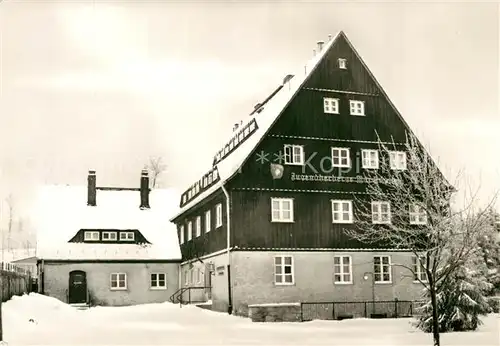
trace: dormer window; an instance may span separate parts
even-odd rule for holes
[[[105,241],[116,241],[117,239],[117,233],[115,232],[103,232],[102,235],[102,240]]]
[[[134,241],[135,237],[135,236],[134,232],[120,232],[120,241]]]
[[[84,232],[84,241],[99,241],[99,232],[95,231],[88,231]]]
[[[347,69],[347,60],[344,58],[339,58],[338,61],[338,65],[340,69]]]

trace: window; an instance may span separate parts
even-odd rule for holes
[[[391,281],[390,258],[389,256],[375,256],[374,259],[374,279],[375,283],[390,283]]]
[[[180,225],[180,229],[179,234],[180,232],[179,238],[180,244],[183,244],[184,242],[184,226],[182,225],[181,227]]]
[[[292,256],[277,256],[274,258],[275,274],[275,285],[290,285],[294,284],[293,264],[293,260]]]
[[[191,268],[190,271],[190,284],[193,284],[194,282],[194,268]]]
[[[420,257],[419,261],[416,256],[412,256],[412,261],[414,276],[414,281],[419,281],[426,282],[427,280],[427,275],[425,271],[425,267],[424,265],[425,261],[425,257]]]
[[[424,208],[421,206],[417,204],[411,204],[409,207],[410,224],[417,225],[423,225],[427,224],[427,214]]]
[[[272,222],[293,222],[293,199],[287,198],[271,198],[272,210],[271,209],[272,215]]]
[[[192,238],[192,221],[189,221],[188,226],[188,239],[186,240],[190,241]]]
[[[85,232],[84,233],[84,241],[98,241],[99,239],[99,232],[93,231],[87,231]]]
[[[189,285],[189,274],[188,270],[185,270],[184,273],[184,285],[187,286]]]
[[[209,232],[211,229],[211,211],[209,210],[205,212],[205,232]]]
[[[390,206],[390,202],[380,202],[376,201],[378,202],[372,202],[371,206],[372,212],[372,223],[377,224],[387,224],[391,222]]]
[[[134,232],[120,232],[120,241],[134,241],[135,237],[135,236]]]
[[[117,233],[115,232],[103,232],[102,235],[102,240],[107,241],[116,241],[117,239]]]
[[[347,67],[347,60],[343,58],[339,58],[338,60],[338,64],[340,69],[346,69]]]
[[[324,98],[324,113],[335,114],[339,114],[339,100],[334,98]]]
[[[196,275],[196,281],[194,281],[198,284],[201,284],[202,280],[202,273],[200,268],[197,268],[195,273]]]
[[[201,234],[201,216],[197,216],[196,221],[196,237],[199,237]]]
[[[362,152],[362,168],[369,169],[378,169],[379,167],[379,161],[378,152],[377,150],[373,150],[363,149]]]
[[[152,273],[150,277],[150,285],[151,289],[161,289],[163,290],[167,288],[166,283],[166,274],[164,273]]]
[[[127,288],[127,275],[124,273],[112,273],[110,276],[110,286],[111,290],[126,290]]]
[[[352,265],[350,256],[334,256],[334,283],[339,284],[352,284]]]
[[[390,168],[396,170],[402,170],[406,169],[406,154],[405,152],[397,151],[392,151],[389,153],[390,163]]]
[[[352,201],[344,200],[332,200],[332,219],[333,223],[352,223],[353,219],[352,205]]]
[[[216,228],[221,227],[223,222],[222,213],[222,204],[217,204],[216,209]]]
[[[332,148],[332,166],[335,167],[351,167],[350,152],[349,148]]]
[[[299,145],[285,145],[284,148],[284,154],[285,164],[296,165],[303,165],[304,163],[304,153],[303,146]]]
[[[351,115],[364,116],[365,114],[364,105],[364,101],[352,100],[350,100],[350,113]]]

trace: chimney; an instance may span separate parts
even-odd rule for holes
[[[89,170],[88,173],[88,179],[87,200],[87,205],[90,206],[96,206],[96,171],[94,170]]]
[[[324,41],[321,40],[317,42],[318,48],[318,52],[321,52],[324,44]]]
[[[150,191],[149,184],[149,180],[148,171],[144,168],[141,173],[140,188],[140,209],[148,209],[150,208],[149,201],[149,195]]]
[[[239,127],[239,123],[235,123],[233,127],[233,132],[236,131]]]
[[[331,41],[332,37],[332,36],[330,33],[328,36],[328,41]]]

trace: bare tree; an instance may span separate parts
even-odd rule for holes
[[[12,233],[14,221],[14,200],[12,194],[9,194],[7,198],[6,197],[6,202],[9,214],[8,215],[8,219],[7,238],[7,251],[11,253],[12,247]]]
[[[392,265],[405,267],[422,284],[431,300],[432,310],[432,331],[435,346],[440,346],[437,295],[441,288],[446,286],[454,274],[478,248],[477,244],[480,234],[486,230],[491,220],[487,212],[475,210],[476,193],[471,193],[464,208],[452,211],[453,200],[456,190],[446,179],[414,135],[410,133],[404,146],[399,148],[395,145],[387,145],[378,140],[379,150],[381,157],[379,170],[366,170],[365,176],[367,183],[366,192],[369,199],[355,196],[356,204],[356,219],[354,229],[345,229],[346,233],[358,241],[399,250],[406,250],[415,256],[418,267],[426,273],[426,281],[417,275],[413,266],[395,263]],[[406,165],[406,169],[393,165],[398,159],[396,151],[406,151],[406,160],[400,156],[401,161]],[[390,205],[370,203],[371,201],[388,201]]]
[[[158,178],[162,173],[166,171],[167,167],[167,165],[163,163],[163,160],[161,156],[157,156],[159,157],[150,157],[148,163],[145,167],[150,171],[151,177],[151,188],[156,188],[158,183]]]

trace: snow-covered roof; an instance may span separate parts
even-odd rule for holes
[[[292,78],[288,80],[278,92],[263,105],[261,110],[250,117],[246,115],[247,120],[238,128],[244,128],[255,120],[258,128],[250,135],[245,138],[234,150],[223,157],[215,164],[220,178],[218,182],[199,194],[181,207],[179,211],[171,220],[172,220],[191,208],[199,202],[213,193],[223,186],[227,180],[231,178],[245,162],[270,129],[293,98],[314,70],[323,57],[342,32],[338,32],[336,36],[329,40],[319,52],[303,66],[294,73]]]
[[[140,210],[140,192],[133,190],[96,190],[96,196],[97,206],[87,206],[87,186],[61,186],[55,185],[40,187],[38,196],[36,216],[37,242],[37,255],[38,259],[53,260],[181,260],[181,254],[175,225],[168,221],[168,216],[178,208],[179,195],[176,190],[166,189],[153,189],[150,193],[150,209]],[[139,244],[113,243],[69,243],[68,241],[76,235],[80,229],[124,229],[137,229],[151,244],[143,245]]]

